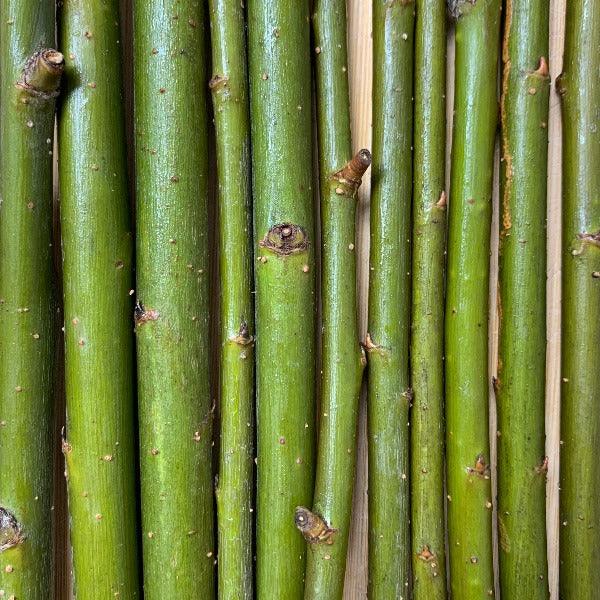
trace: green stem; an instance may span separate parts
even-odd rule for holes
[[[74,581],[78,600],[119,597],[124,599],[139,597],[136,528],[133,337],[131,291],[132,283],[132,238],[128,208],[125,148],[121,91],[121,60],[117,1],[74,0],[63,4],[59,29],[66,60],[66,88],[59,120],[60,158],[60,185],[65,317],[67,426],[63,449],[66,458]]]
[[[213,596],[214,583],[213,485],[211,455],[213,413],[209,389],[208,194],[208,108],[206,99],[207,69],[205,10],[197,1],[164,2],[160,0],[139,0],[134,3],[134,66],[137,214],[137,293],[136,324],[140,437],[141,501],[144,559],[144,597],[151,600],[171,597],[195,599],[200,588],[207,599]]]
[[[354,476],[356,464],[356,446],[358,415],[358,402],[365,361],[364,352],[360,349],[357,315],[355,232],[356,196],[361,177],[371,161],[370,154],[364,149],[351,161],[351,144],[346,39],[346,4],[344,0],[319,0],[313,8],[314,40],[317,49],[316,65],[317,103],[321,183],[322,289],[322,357],[319,443],[313,511],[303,519],[304,508],[298,509],[297,520],[309,544],[304,600],[342,598],[351,515]],[[322,531],[316,536],[302,528],[312,518],[315,522],[323,524]]]
[[[444,306],[443,300],[446,230],[445,160],[446,8],[444,0],[417,0],[415,34],[415,85],[414,162],[419,167],[414,170],[413,225],[411,365],[411,380],[413,392],[411,455],[411,469],[413,597],[417,600],[440,600],[446,598],[444,503],[444,401],[443,350]]]
[[[256,300],[258,459],[257,572],[257,598],[299,599],[303,595],[306,546],[294,525],[294,508],[311,503],[313,490],[315,417],[315,280],[312,175],[311,99],[309,41],[309,13],[307,0],[251,0],[248,4],[254,208]]]
[[[253,596],[253,523],[252,515],[254,460],[253,446],[254,378],[252,275],[252,215],[250,169],[250,133],[244,11],[242,4],[228,0],[210,0],[213,68],[212,88],[217,150],[219,226],[220,230],[220,276],[221,358],[220,385],[221,449],[217,495],[219,542],[219,581],[218,592],[220,600],[251,600]]]
[[[562,357],[561,452],[560,477],[560,598],[596,599],[600,586],[600,508],[597,497],[600,484],[600,465],[595,454],[600,442],[600,387],[597,382],[600,371],[600,136],[600,3],[593,0],[574,0],[567,3],[564,67],[557,85],[562,101],[563,138],[563,175]]]
[[[410,238],[412,182],[412,114],[414,35],[414,0],[393,1],[373,0],[373,150],[369,308],[369,334],[366,345],[369,363],[368,412],[369,444],[369,599],[408,598],[410,562],[409,409],[411,395],[409,380],[410,288]]]
[[[370,152],[362,149],[343,169],[333,172],[330,168],[335,154],[322,138],[327,135],[325,123],[335,124],[339,117],[321,106],[319,110],[321,149],[320,159],[323,178],[321,186],[322,276],[324,292],[322,298],[322,364],[319,445],[313,513],[300,506],[296,513],[296,523],[309,543],[305,596],[305,600],[342,598],[351,518],[354,476],[355,472],[358,417],[358,403],[366,358],[358,343],[358,332],[356,286],[355,229],[356,197],[361,178],[371,161]],[[315,535],[314,527],[305,528],[311,517],[316,522],[319,533]],[[323,52],[331,51],[331,45],[326,43],[320,46]],[[350,147],[348,119],[347,135],[348,151]],[[343,129],[332,133],[343,135]],[[345,14],[345,3],[341,4]]]
[[[0,47],[0,174],[0,406],[0,587],[6,597],[40,600],[47,598],[52,579],[52,505],[53,483],[52,444],[54,361],[56,337],[56,302],[52,256],[52,142],[54,135],[55,100],[64,64],[62,54],[52,50],[40,50],[39,44],[53,45],[55,36],[54,2],[11,0],[1,3],[0,14],[2,31]]]
[[[546,192],[549,94],[548,51],[549,3],[544,0],[506,0],[503,51],[503,89],[501,105],[502,131],[502,167],[501,182],[502,212],[500,228],[499,301],[500,334],[496,394],[498,417],[498,501],[500,588],[502,597],[524,597],[542,600],[548,597],[545,504],[546,472],[545,445],[546,271]]]
[[[493,163],[498,106],[497,99],[497,73],[500,15],[500,0],[484,0],[473,5],[469,0],[451,2],[456,19],[455,92],[449,223],[447,292],[445,329],[446,339],[446,415],[448,518],[451,591],[455,600],[469,600],[494,595],[492,552],[492,500],[490,479],[489,427],[488,322]]]

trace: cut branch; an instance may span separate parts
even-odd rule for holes
[[[54,370],[57,338],[57,295],[52,246],[58,246],[52,236],[53,212],[52,142],[54,138],[55,103],[63,70],[62,54],[49,48],[55,45],[55,7],[53,2],[34,0],[4,0],[0,5],[0,141],[0,489],[0,589],[7,598],[47,600],[53,577],[52,544]]]

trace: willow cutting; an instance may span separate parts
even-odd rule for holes
[[[55,105],[64,64],[62,54],[52,48],[55,40],[54,1],[3,1],[0,12],[3,31],[0,40],[0,199],[0,401],[0,588],[7,597],[40,600],[46,598],[52,582],[52,502],[53,480],[52,458],[53,368],[56,337],[56,295],[52,256],[52,157]]]
[[[456,20],[455,90],[449,214],[447,289],[445,324],[446,364],[446,443],[450,582],[452,597],[458,600],[469,600],[494,594],[492,539],[492,500],[490,474],[489,424],[488,322],[493,160],[498,108],[497,89],[497,72],[500,20],[500,1],[487,0],[474,4],[467,0],[449,3]]]
[[[600,586],[600,542],[596,533],[600,527],[600,508],[597,501],[597,491],[600,484],[600,467],[594,453],[600,442],[600,388],[597,381],[600,368],[600,213],[600,43],[600,3],[585,0],[567,3],[564,64],[562,73],[557,83],[562,105],[563,139],[562,189],[563,193],[562,326],[560,510],[560,598],[595,598]]]
[[[315,405],[315,281],[312,173],[311,77],[309,47],[309,17],[307,0],[252,0],[248,3],[249,65],[251,107],[256,308],[257,464],[257,597],[261,600],[275,597],[282,600],[299,599],[303,596],[306,546],[294,525],[295,507],[309,505],[312,498],[314,466]]]
[[[444,504],[444,415],[443,340],[444,306],[443,300],[446,232],[445,154],[446,8],[444,0],[417,0],[415,35],[415,98],[414,147],[416,168],[414,172],[412,274],[411,383],[413,391],[411,454],[411,504],[413,591],[415,600],[437,600],[446,598]]]
[[[501,144],[502,154],[500,246],[498,303],[500,320],[498,370],[496,393],[498,416],[498,505],[500,580],[501,595],[511,597],[520,595],[541,600],[548,597],[545,506],[546,502],[545,416],[546,276],[546,194],[549,84],[548,61],[548,2],[513,0],[506,3],[503,49],[503,80],[501,105],[502,133]]]
[[[369,333],[366,342],[369,366],[368,411],[369,464],[369,597],[375,600],[400,597],[408,593],[410,565],[409,407],[411,398],[409,375],[410,315],[410,260],[412,173],[412,144],[413,124],[412,115],[414,36],[414,5],[413,1],[393,2],[375,0],[373,7],[373,182],[370,212],[371,236],[369,298]]]
[[[69,496],[70,534],[73,551],[73,575],[77,600],[90,600],[101,597],[139,598],[136,521],[133,337],[132,268],[132,238],[126,180],[126,161],[123,108],[121,93],[121,59],[117,0],[99,3],[94,0],[80,0],[63,4],[60,14],[60,38],[65,56],[65,92],[59,116],[61,221],[64,283],[65,361],[67,420],[63,450],[65,454]]]

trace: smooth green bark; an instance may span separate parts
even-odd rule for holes
[[[251,0],[248,4],[253,173],[256,298],[256,353],[258,468],[257,511],[257,598],[299,599],[303,596],[306,544],[294,525],[294,508],[311,503],[313,487],[315,420],[315,294],[312,170],[311,99],[308,2],[304,0]]]
[[[40,600],[47,598],[52,579],[52,500],[53,489],[52,438],[53,372],[56,337],[56,303],[52,254],[52,153],[54,130],[55,103],[63,67],[63,55],[54,51],[40,51],[55,44],[54,2],[36,0],[29,2],[11,0],[2,2],[0,9],[0,374],[0,588],[6,597]]]
[[[498,510],[500,589],[502,597],[524,597],[542,600],[548,597],[546,538],[545,384],[546,336],[546,193],[549,89],[548,46],[549,3],[545,0],[507,0],[505,15],[503,53],[503,90],[501,104],[502,133],[501,144],[502,157],[499,280],[498,301],[500,322],[498,368],[496,391],[498,418]]]
[[[64,94],[59,120],[59,158],[65,318],[67,423],[63,445],[67,469],[74,583],[77,600],[92,600],[102,597],[139,598],[136,527],[134,401],[132,273],[132,237],[127,196],[125,147],[121,90],[121,50],[117,1],[71,0],[62,5],[59,31],[66,62]]]
[[[208,200],[208,132],[206,14],[204,3],[154,0],[141,0],[134,3],[134,66],[137,215],[136,231],[137,285],[136,332],[138,364],[138,396],[140,431],[141,504],[144,556],[144,594],[146,598],[196,598],[199,590],[209,599],[214,591],[213,485],[211,455],[213,413],[209,385],[209,317],[207,204]]]
[[[446,410],[448,543],[450,562],[450,580],[452,596],[455,600],[481,599],[494,595],[492,555],[492,500],[490,478],[489,424],[488,320],[493,161],[498,108],[497,93],[497,73],[500,15],[500,0],[482,0],[473,5],[469,0],[461,0],[452,6],[456,20],[455,97],[449,211],[447,290],[445,325],[446,359]]]
[[[211,0],[210,9],[213,67],[212,89],[217,151],[219,228],[221,348],[220,367],[220,392],[221,448],[217,494],[219,545],[218,568],[219,581],[218,590],[220,600],[251,600],[253,596],[253,523],[252,519],[254,459],[254,383],[252,245],[252,217],[250,163],[250,132],[244,8],[237,0]]]
[[[356,284],[355,221],[358,186],[362,175],[370,163],[370,154],[363,150],[351,162],[351,144],[348,81],[347,75],[346,0],[318,0],[315,5],[313,19],[316,53],[316,73],[321,205],[322,325],[322,353],[318,456],[313,509],[319,535],[309,529],[305,534],[309,548],[305,592],[305,600],[328,600],[341,599],[343,594],[356,459],[358,404],[363,371],[366,361],[359,343]]]
[[[600,371],[600,41],[600,2],[593,0],[573,0],[567,3],[564,68],[557,85],[562,101],[563,135],[563,155],[562,176],[563,188],[562,343],[560,523],[560,599],[590,600],[597,597],[600,586],[600,507],[598,503],[598,489],[600,485],[600,467],[595,453],[600,443],[600,387],[597,382]]]
[[[412,0],[391,3],[384,0],[373,0],[373,149],[372,192],[370,212],[371,234],[369,304],[369,336],[366,344],[369,366],[368,399],[369,488],[369,599],[408,598],[410,562],[409,408],[411,396],[409,380],[411,233],[412,161],[413,107],[414,7]]]
[[[412,275],[411,376],[413,395],[411,423],[411,505],[413,592],[414,600],[440,600],[446,598],[444,487],[444,373],[443,354],[444,304],[443,300],[446,230],[445,164],[446,8],[444,0],[417,0],[415,34],[415,88],[413,224]]]

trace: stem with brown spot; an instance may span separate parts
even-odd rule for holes
[[[364,149],[351,159],[351,145],[346,40],[346,4],[344,0],[318,0],[314,7],[313,22],[315,46],[320,50],[316,57],[317,106],[321,202],[322,272],[322,358],[318,457],[313,507],[312,520],[322,524],[320,535],[310,537],[305,533],[309,549],[304,599],[309,600],[342,599],[351,516],[357,438],[358,403],[365,361],[363,352],[360,348],[357,315],[355,225],[357,191],[364,173],[371,161],[370,153]]]
[[[53,50],[40,50],[39,44],[53,45],[55,40],[54,2],[8,0],[1,3],[0,70],[0,276],[0,588],[6,597],[40,600],[47,598],[52,578],[52,500],[53,484],[52,441],[54,362],[56,338],[56,294],[52,258],[52,143],[54,131],[55,101],[64,64],[62,54]]]
[[[503,80],[501,106],[502,134],[500,247],[499,266],[499,336],[498,377],[495,385],[498,417],[498,500],[500,589],[502,597],[524,597],[541,600],[549,597],[546,550],[545,469],[540,469],[545,453],[546,241],[546,191],[549,95],[548,50],[549,3],[545,0],[508,0],[506,4],[503,47]]]
[[[415,600],[441,600],[446,598],[444,490],[444,407],[443,344],[444,304],[443,300],[446,230],[445,158],[446,8],[444,0],[416,0],[415,52],[415,102],[414,147],[415,157],[413,211],[411,366],[411,381],[413,392],[411,452],[411,489],[413,596]]]
[[[344,0],[318,0],[314,7],[313,23],[315,45],[321,50],[316,56],[317,105],[321,202],[322,270],[322,361],[319,445],[315,488],[312,518],[306,521],[321,523],[319,535],[305,535],[309,549],[304,600],[333,600],[342,599],[351,516],[356,455],[359,397],[365,360],[364,353],[360,348],[357,315],[355,225],[357,191],[363,174],[371,162],[370,153],[364,149],[351,159],[351,147],[346,40],[346,4]]]
[[[220,456],[217,492],[218,534],[218,595],[221,600],[251,600],[253,596],[253,523],[252,519],[254,460],[254,320],[252,294],[252,214],[250,168],[250,132],[244,8],[242,4],[228,0],[210,0],[210,17],[212,41],[213,75],[210,84],[213,99],[217,153],[219,226],[221,348],[220,367]]]
[[[449,210],[447,289],[445,324],[446,358],[446,415],[448,523],[451,592],[455,600],[472,600],[494,595],[492,536],[492,501],[490,479],[489,421],[488,322],[493,163],[498,108],[497,89],[497,71],[501,4],[499,0],[484,0],[473,3],[469,0],[461,0],[453,5],[456,18],[455,96]]]
[[[371,231],[369,300],[369,328],[371,343],[366,345],[369,367],[368,393],[369,496],[369,599],[408,598],[411,554],[410,549],[409,421],[410,391],[409,385],[411,224],[413,112],[414,2],[410,0],[395,1],[375,0],[373,4],[373,182],[370,217]]]
[[[557,87],[561,95],[563,131],[563,173],[562,346],[560,505],[560,598],[597,598],[600,586],[600,505],[597,500],[600,484],[600,462],[597,456],[600,437],[600,298],[600,1],[567,1],[564,65]]]
[[[256,302],[256,357],[258,469],[257,498],[257,599],[299,600],[303,596],[306,545],[293,524],[296,506],[311,504],[313,488],[315,423],[315,281],[312,172],[311,98],[309,40],[309,0],[249,0],[248,4],[249,62],[251,110],[254,207]]]
[[[59,31],[66,61],[64,97],[59,115],[60,185],[65,317],[65,362],[67,417],[65,452],[69,497],[70,533],[73,550],[73,574],[77,600],[119,597],[123,599],[139,597],[136,514],[133,339],[132,307],[132,238],[126,180],[126,165],[118,16],[118,0],[62,2]]]
[[[212,433],[212,406],[209,383],[208,135],[209,108],[206,96],[208,77],[208,33],[205,3],[189,0],[173,3],[160,0],[135,0],[134,5],[134,66],[137,215],[137,300],[143,308],[136,321],[140,439],[141,500],[144,562],[144,597],[149,600],[172,598],[188,599],[214,596],[215,549],[213,513]]]

